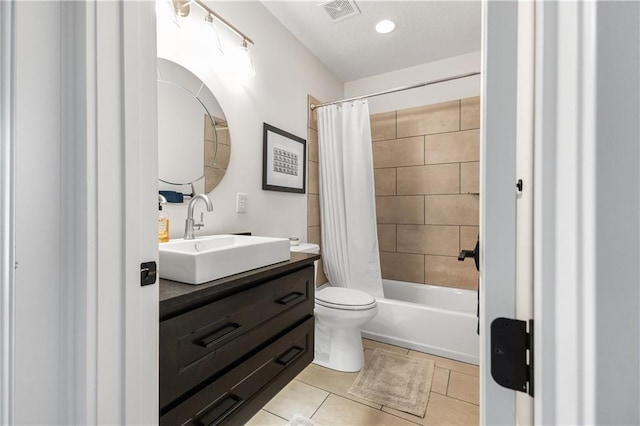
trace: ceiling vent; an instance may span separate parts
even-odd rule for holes
[[[359,9],[353,0],[329,0],[320,4],[335,23],[342,21],[356,15],[361,14]]]

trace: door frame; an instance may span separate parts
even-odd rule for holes
[[[534,241],[533,237],[534,227],[533,210],[534,202],[534,119],[535,95],[535,19],[536,1],[518,2],[518,34],[517,105],[516,180],[524,182],[516,195],[516,319],[523,321],[535,320],[533,309],[534,302],[533,289],[533,255]],[[534,399],[526,392],[516,392],[516,415],[517,425],[524,426],[534,424]]]
[[[500,386],[491,378],[490,367],[491,354],[490,343],[490,324],[497,317],[515,318],[516,298],[516,192],[517,60],[518,3],[513,2],[482,1],[482,78],[481,101],[480,229],[480,424],[516,424],[516,404],[515,391]]]
[[[13,384],[14,308],[15,274],[14,270],[15,254],[14,246],[15,242],[15,225],[13,208],[15,196],[15,172],[14,167],[15,149],[12,76],[13,72],[13,1],[1,1],[0,6],[0,286],[0,424],[13,424]]]

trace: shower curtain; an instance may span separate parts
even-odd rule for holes
[[[352,103],[322,107],[318,109],[319,164],[319,175],[322,251],[324,270],[332,285],[360,290],[374,296],[383,297],[377,234],[372,151],[368,101],[357,101]]]

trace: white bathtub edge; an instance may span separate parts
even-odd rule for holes
[[[475,357],[468,354],[441,348],[435,346],[427,345],[407,340],[362,330],[361,333],[363,338],[372,340],[421,352],[471,364],[475,365],[479,365],[479,357]]]

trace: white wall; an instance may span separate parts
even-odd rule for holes
[[[481,66],[480,51],[471,53],[378,75],[344,83],[345,97],[350,97],[373,93],[399,87],[417,84],[433,80],[471,72],[479,71]],[[474,76],[421,88],[408,90],[376,97],[370,98],[369,103],[370,113],[376,113],[385,112],[420,106],[480,95],[480,76]]]
[[[289,237],[297,236],[306,242],[307,210],[306,195],[285,193],[262,190],[262,167],[263,121],[305,139],[307,131],[307,95],[311,94],[322,100],[340,98],[343,94],[343,84],[327,70],[325,66],[301,44],[258,2],[206,2],[210,7],[250,37],[255,43],[250,49],[256,73],[255,77],[243,85],[231,83],[218,72],[216,66],[203,60],[207,58],[196,35],[192,34],[186,22],[180,30],[168,20],[158,21],[158,56],[172,60],[188,68],[204,81],[218,99],[228,120],[231,134],[231,157],[229,167],[221,184],[210,193],[214,206],[214,212],[205,214],[205,227],[196,233],[207,234],[225,232],[249,231],[256,235]],[[170,219],[170,238],[183,237],[186,204],[165,206]],[[235,214],[236,192],[245,192],[248,196],[247,214]],[[217,25],[223,41],[239,44],[240,40]],[[192,11],[194,22],[200,23],[200,11],[193,5]],[[203,205],[196,208],[195,218],[199,218]]]

